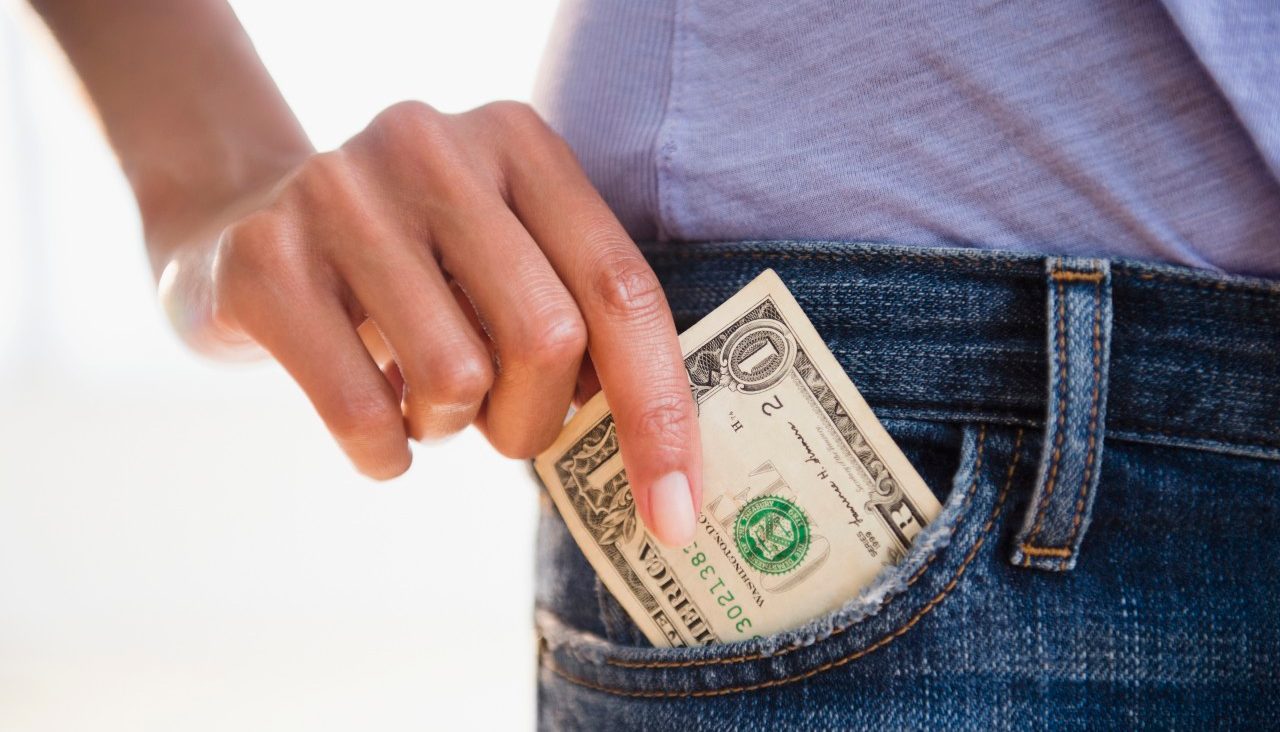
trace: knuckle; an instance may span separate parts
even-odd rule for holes
[[[482,400],[490,388],[493,378],[493,369],[490,360],[477,354],[464,354],[455,356],[436,366],[431,390],[440,404],[447,405],[472,405]]]
[[[521,171],[527,175],[535,176],[541,171],[556,170],[571,162],[576,166],[576,158],[563,138],[551,128],[536,110],[526,103],[506,100],[488,104],[475,110],[481,116],[496,138],[502,142],[497,146],[503,165],[509,169]]]
[[[638,437],[647,444],[661,448],[682,449],[687,445],[696,426],[696,417],[687,399],[676,393],[669,393],[653,398],[642,407],[633,425]]]
[[[456,208],[473,202],[477,180],[484,178],[477,173],[482,168],[474,158],[465,137],[452,121],[452,116],[442,113],[422,102],[411,101],[394,104],[379,114],[364,131],[345,146],[370,170],[377,169],[373,176],[389,176],[388,180],[410,181],[405,191],[383,190],[382,194],[392,197],[410,210],[428,209],[437,215],[452,216]]]
[[[611,257],[595,271],[592,288],[597,300],[609,315],[624,317],[638,317],[654,315],[662,309],[665,299],[661,284],[652,270],[639,254],[635,253]]]
[[[300,166],[291,183],[290,192],[299,197],[313,210],[321,210],[336,203],[352,199],[356,188],[352,169],[341,150],[336,150],[313,155]]]
[[[391,105],[375,116],[360,137],[372,142],[374,146],[398,155],[414,150],[431,150],[447,144],[449,137],[447,133],[447,115],[421,101],[409,100]]]
[[[277,280],[289,275],[296,266],[287,247],[283,224],[276,215],[265,211],[260,211],[230,226],[224,231],[216,249],[213,270],[214,300],[219,312],[229,315],[236,302],[251,295],[254,289],[265,280]]]
[[[443,119],[444,115],[429,104],[416,100],[406,100],[391,105],[376,115],[371,123],[370,128],[381,133],[397,136],[419,132],[425,127],[436,125]]]
[[[231,225],[224,231],[218,247],[217,261],[220,271],[237,272],[247,269],[255,269],[260,265],[270,260],[271,251],[279,237],[279,227],[273,216],[262,212],[257,212],[244,219]]]
[[[440,437],[461,431],[474,420],[481,403],[487,393],[492,382],[492,364],[486,359],[465,356],[454,358],[445,363],[432,363],[420,370],[421,378],[410,377],[406,393],[409,435],[412,439],[419,440]]]
[[[539,114],[527,103],[510,100],[499,100],[485,105],[478,110],[500,125],[509,129],[535,134],[542,134],[549,129]]]
[[[548,317],[544,320],[534,335],[522,341],[523,352],[518,357],[533,367],[545,367],[559,365],[569,361],[578,359],[585,351],[588,338],[587,328],[582,318],[576,312]]]

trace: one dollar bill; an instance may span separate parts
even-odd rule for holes
[[[554,444],[537,458],[534,465],[572,534],[601,579],[655,646],[685,646],[736,641],[792,628],[845,604],[886,566],[899,561],[919,531],[939,513],[939,503],[874,415],[777,274],[769,269],[679,337],[698,412],[704,459],[704,496],[695,541],[685,548],[667,548],[649,536],[637,516],[605,394],[599,393],[573,415]]]

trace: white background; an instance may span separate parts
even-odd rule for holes
[[[535,655],[531,621],[532,549],[536,492],[523,463],[501,459],[472,429],[443,445],[416,449],[414,468],[400,480],[378,485],[356,476],[295,387],[274,364],[232,367],[200,362],[172,337],[156,305],[131,197],[64,61],[32,13],[16,0],[0,0],[0,730],[392,730],[434,728],[527,729],[533,721]],[[387,104],[412,97],[456,112],[496,98],[526,98],[554,10],[551,0],[432,2],[377,0],[335,3],[233,2],[261,54],[318,147],[336,146]]]

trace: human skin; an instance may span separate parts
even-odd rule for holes
[[[568,146],[526,105],[505,100],[459,114],[444,114],[421,102],[396,103],[336,150],[316,152],[260,61],[234,14],[223,0],[32,0],[82,79],[137,199],[160,300],[178,334],[194,349],[213,358],[273,357],[290,373],[358,471],[378,480],[401,475],[411,464],[410,440],[436,440],[474,424],[505,457],[528,458],[550,445],[569,407],[603,387],[615,416],[623,458],[641,518],[662,542],[679,546],[691,540],[701,495],[701,455],[697,420],[669,306],[655,274],[586,177]]]

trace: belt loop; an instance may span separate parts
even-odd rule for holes
[[[1112,319],[1110,263],[1105,259],[1051,258],[1046,261],[1048,288],[1048,403],[1042,452],[1035,488],[1010,558],[1015,565],[1064,572],[1074,568],[1089,521],[1100,473],[1104,441],[1108,362]]]

